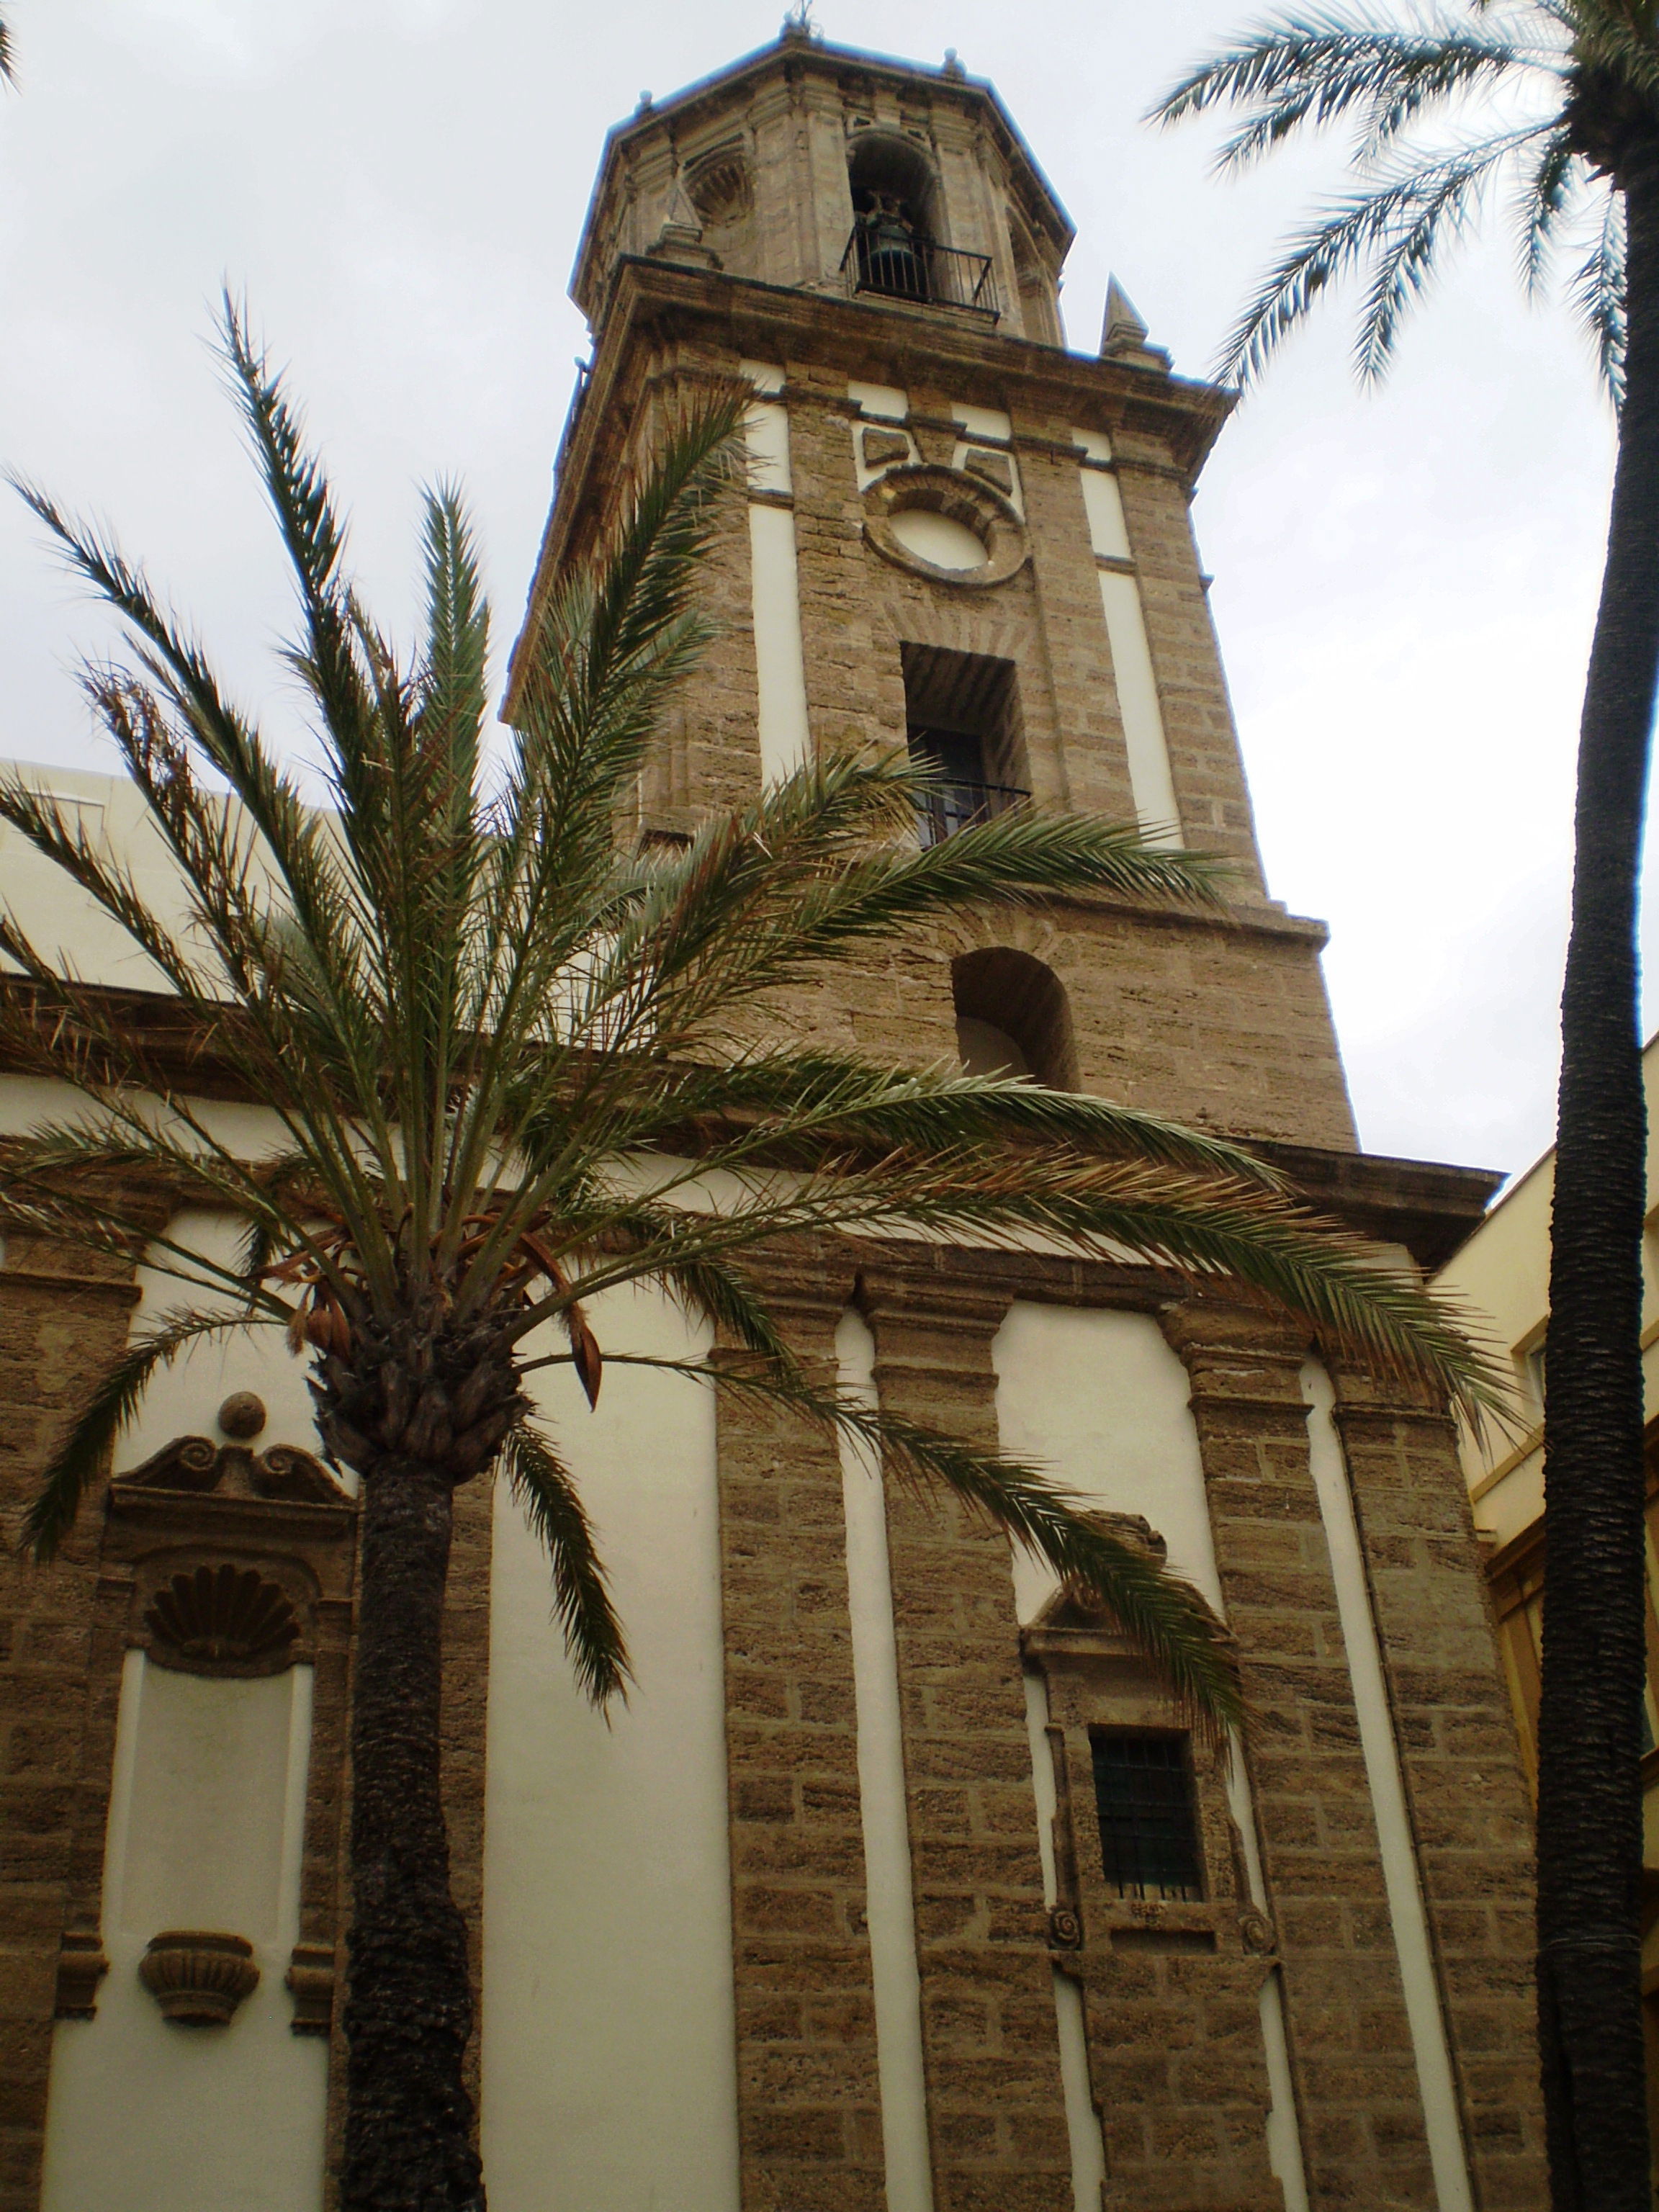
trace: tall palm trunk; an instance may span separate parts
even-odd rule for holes
[[[1645,145],[1620,169],[1628,224],[1628,347],[1607,560],[1581,726],[1571,930],[1565,975],[1547,1348],[1546,1433],[1547,1547],[1539,1753],[1539,2003],[1549,2154],[1554,2212],[1646,2212],[1650,2202],[1639,1968],[1640,1719],[1644,1666],[1644,1399],[1639,1345],[1646,1148],[1635,958],[1638,876],[1659,649],[1659,147]]]
[[[441,1786],[441,1627],[452,1525],[452,1478],[418,1459],[386,1457],[364,1480],[358,1631],[353,1701],[352,1917],[345,2027],[349,2045],[347,2118],[341,2200],[343,2212],[482,2212],[485,2201],[479,2160],[471,2142],[472,2108],[461,2069],[473,2022],[465,1923],[452,1898]]]

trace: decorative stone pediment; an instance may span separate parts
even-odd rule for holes
[[[141,1615],[152,1661],[178,1671],[253,1676],[281,1672],[292,1663],[304,1637],[303,1620],[281,1583],[255,1567],[224,1561],[179,1568],[154,1587]]]
[[[338,1927],[339,1837],[347,1732],[347,1691],[356,1548],[356,1503],[315,1453],[285,1443],[256,1449],[266,1425],[266,1407],[251,1391],[226,1397],[213,1419],[218,1435],[180,1435],[111,1482],[102,1535],[85,1730],[85,1778],[76,1802],[73,1869],[58,1969],[58,2010],[64,2018],[92,2019],[108,1963],[101,1942],[102,1876],[125,1655],[136,1647],[157,1668],[236,1681],[281,1674],[300,1663],[313,1668],[298,1936],[288,1975],[295,2034],[326,2037],[331,2029]],[[228,1931],[181,1929],[155,1937],[141,1972],[168,2020],[196,2026],[227,2021],[258,1977],[246,1939]]]
[[[279,1444],[255,1453],[251,1442],[264,1427],[265,1413],[262,1402],[250,1393],[237,1393],[220,1407],[220,1427],[233,1441],[218,1445],[204,1435],[176,1437],[136,1468],[116,1478],[112,1486],[112,1502],[118,1507],[125,1496],[137,1491],[259,1498],[291,1503],[349,1505],[349,1496],[319,1458],[300,1447]]]
[[[1125,1633],[1112,1613],[1089,1592],[1069,1583],[1058,1589],[1021,1634],[1021,1650],[1025,1659],[1048,1673],[1058,1668],[1086,1668],[1109,1663],[1116,1668],[1151,1671],[1139,1648]],[[1166,1540],[1141,1516],[1104,1512],[1096,1517],[1111,1534],[1161,1566],[1167,1558]]]

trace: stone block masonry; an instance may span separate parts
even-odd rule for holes
[[[99,1545],[98,1498],[89,1501],[76,1530],[49,1571],[18,1558],[15,1540],[52,1450],[109,1363],[124,1349],[138,1293],[131,1270],[29,1237],[9,1237],[0,1270],[0,2212],[34,2212],[38,2203],[50,2057],[79,1796],[86,1786],[107,1790],[107,1772],[88,1774],[82,1748]]]

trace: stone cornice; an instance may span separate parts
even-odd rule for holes
[[[1439,1268],[1479,1224],[1504,1176],[1498,1171],[1318,1148],[1245,1135],[1238,1139],[1279,1168],[1310,1205],[1382,1242],[1403,1245],[1426,1270]],[[167,1083],[192,1097],[246,1100],[246,1093],[230,1065],[182,1006],[162,994],[111,989],[97,993],[113,1015],[141,1041],[144,1059]],[[969,1253],[956,1246],[890,1243],[870,1247],[887,1265],[902,1255],[905,1267],[1011,1269],[1009,1279],[1031,1285],[1013,1295],[1085,1300],[1109,1290],[1115,1301],[1127,1290],[1156,1304],[1169,1293],[1153,1286],[1152,1271],[1024,1254]],[[1125,906],[1137,919],[1183,926],[1238,928],[1262,935],[1309,936],[1319,927],[1269,912],[1195,915]],[[38,1073],[0,1048],[0,1073]],[[153,1206],[165,1199],[152,1178],[144,1194]]]

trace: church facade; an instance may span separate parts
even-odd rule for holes
[[[1127,1265],[839,1237],[772,1254],[767,1283],[805,1356],[852,1391],[1042,1461],[1197,1584],[1237,1637],[1250,1718],[1228,1752],[1207,1749],[1124,1642],[984,1528],[798,1429],[667,1376],[544,1393],[613,1565],[639,1687],[610,1726],[584,1708],[565,1671],[540,1559],[509,1498],[460,1493],[446,1662],[446,1777],[457,1894],[475,1935],[480,2129],[493,2212],[1266,2212],[1544,2203],[1531,2002],[1528,1814],[1454,1432],[1440,1412],[1311,1358],[1294,1330]],[[1179,377],[1115,287],[1097,355],[1065,349],[1057,295],[1071,226],[993,89],[967,76],[835,48],[799,30],[610,134],[574,280],[594,347],[565,433],[526,635],[665,418],[711,382],[748,384],[748,481],[708,566],[718,636],[652,755],[629,835],[668,843],[817,751],[908,745],[939,773],[919,836],[933,840],[1018,799],[1105,813],[1231,861],[1226,906],[1205,915],[1061,901],[908,936],[781,1010],[793,1029],[893,1060],[946,1058],[1117,1097],[1259,1144],[1316,1204],[1437,1267],[1480,1216],[1491,1177],[1358,1152],[1317,963],[1323,933],[1267,896],[1188,507],[1228,397]],[[324,2212],[337,2134],[354,1511],[318,1463],[301,1372],[278,1346],[240,1345],[173,1370],[118,1449],[111,1483],[53,1570],[0,1561],[0,2208],[9,2212]],[[16,1237],[0,1260],[0,1485],[15,1512],[63,1421],[166,1285]],[[165,1008],[21,854],[0,847],[17,893],[165,1047]],[[100,778],[40,772],[114,848],[148,866],[132,794]],[[630,1297],[600,1315],[608,1345],[720,1357],[675,1310]],[[52,1108],[32,1078],[0,1070],[0,1136]],[[258,1142],[258,1102],[224,1097],[223,1127]]]

